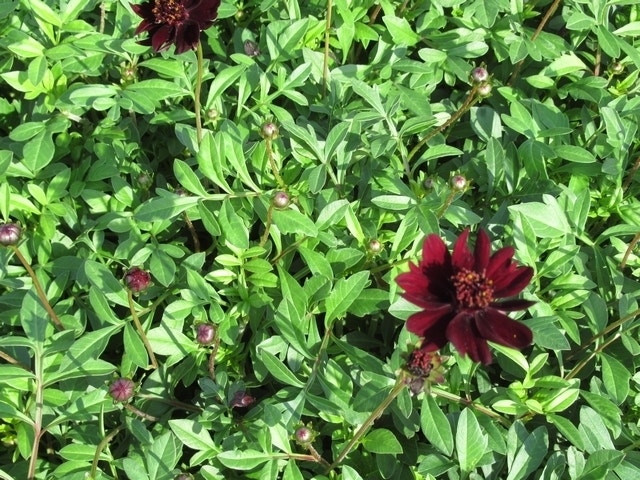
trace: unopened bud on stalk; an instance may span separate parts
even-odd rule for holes
[[[383,246],[381,242],[377,239],[373,239],[369,241],[368,246],[368,250],[371,254],[376,255],[382,252],[383,248]]]
[[[471,82],[474,84],[481,84],[489,80],[489,75],[487,70],[483,67],[478,67],[473,69],[470,76]]]
[[[209,323],[201,323],[196,326],[196,339],[197,343],[204,346],[209,345],[213,343],[215,339],[216,329],[214,325]]]
[[[466,189],[468,185],[468,181],[467,180],[464,176],[460,175],[456,175],[451,179],[450,183],[452,189],[458,191],[462,191]]]
[[[256,42],[255,42],[251,40],[246,40],[244,43],[244,51],[247,56],[254,57],[260,55],[260,50]]]
[[[491,94],[492,89],[492,85],[488,82],[483,84],[479,86],[477,91],[479,96],[483,98],[489,97]]]
[[[272,198],[272,205],[276,208],[281,209],[285,208],[289,205],[290,201],[290,197],[286,192],[282,191],[277,191]]]
[[[113,381],[109,387],[109,395],[117,402],[125,402],[129,400],[133,397],[135,391],[136,385],[133,381],[127,378],[118,378],[117,380]]]
[[[22,229],[18,224],[14,223],[6,223],[4,224],[0,224],[0,245],[6,246],[10,246],[17,245],[20,240],[22,233]]]
[[[125,275],[124,280],[127,287],[131,292],[135,293],[139,293],[147,289],[151,284],[151,277],[149,273],[143,270],[138,267],[132,267]]]
[[[269,140],[273,140],[277,138],[279,134],[279,128],[275,123],[271,122],[267,122],[262,125],[261,130],[261,136],[265,139]]]

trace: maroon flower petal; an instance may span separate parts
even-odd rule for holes
[[[498,279],[494,279],[494,296],[497,298],[509,297],[520,293],[530,282],[533,276],[534,270],[530,267],[519,267],[509,275],[503,275],[505,276],[498,275]],[[508,276],[509,283],[504,283]]]
[[[171,43],[175,40],[175,33],[174,28],[168,25],[163,25],[155,31],[152,36],[152,48],[156,51],[160,51],[167,47]]]
[[[493,254],[490,259],[487,267],[485,273],[488,278],[492,278],[498,272],[508,267],[512,260],[515,250],[511,247],[504,247]]]
[[[484,272],[488,266],[491,254],[491,243],[489,237],[483,229],[480,229],[477,236],[474,253],[475,264],[474,269],[477,272]]]
[[[419,336],[427,337],[426,333],[436,325],[448,321],[450,315],[453,310],[452,306],[448,304],[443,304],[440,308],[424,310],[411,315],[407,320],[406,327],[408,331]]]
[[[486,365],[491,363],[492,357],[485,339],[481,337],[475,325],[473,315],[463,312],[454,317],[446,329],[446,335],[448,339],[462,355],[468,355],[473,361],[480,362]]]
[[[439,289],[432,286],[429,277],[423,274],[422,270],[414,264],[410,264],[410,272],[401,274],[396,278],[396,282],[404,290],[403,297],[415,304],[424,308],[430,308],[434,302],[438,304],[449,301],[449,295],[438,295],[431,292]]]
[[[194,4],[192,6],[186,5],[190,18],[200,24],[200,30],[203,30],[209,27],[217,17],[218,9],[220,5],[220,0],[200,0],[202,1],[190,2]]]
[[[497,302],[493,302],[489,305],[493,308],[500,311],[517,311],[526,309],[535,304],[537,302],[526,300],[517,299],[513,300],[508,300]]]
[[[475,324],[480,335],[485,339],[501,345],[520,349],[532,344],[533,335],[530,329],[525,325],[512,319],[500,312],[491,308],[488,308],[483,311],[476,314],[475,319]]]
[[[473,255],[468,247],[468,242],[469,230],[468,228],[463,231],[454,244],[452,258],[452,265],[455,271],[459,271],[463,269],[472,270],[475,262]]]

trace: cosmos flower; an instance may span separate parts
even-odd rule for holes
[[[406,326],[408,331],[425,338],[421,347],[427,351],[437,351],[449,342],[463,355],[468,355],[472,360],[487,364],[491,363],[492,358],[487,341],[518,349],[528,346],[532,341],[532,333],[528,327],[508,317],[502,312],[522,310],[530,306],[535,302],[515,299],[497,300],[519,294],[529,283],[533,275],[533,268],[517,265],[513,260],[514,250],[511,246],[503,248],[491,255],[491,247],[488,235],[481,229],[478,234],[474,251],[469,250],[467,243],[469,232],[468,228],[458,237],[451,254],[440,236],[432,234],[425,239],[423,246],[423,256],[418,266],[410,263],[410,271],[399,275],[395,280],[404,290],[403,297],[423,309],[410,316]]]
[[[139,43],[151,46],[156,51],[164,50],[172,44],[176,45],[176,53],[180,54],[190,49],[196,49],[200,39],[200,32],[210,27],[217,17],[220,0],[149,0],[143,3],[132,5],[133,11],[143,19],[135,32],[136,35],[145,32],[149,33],[149,37]]]

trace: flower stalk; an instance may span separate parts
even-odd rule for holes
[[[156,369],[158,368],[158,364],[151,346],[145,333],[138,316],[133,299],[133,295],[131,290],[128,290],[128,301],[131,314],[133,321],[147,351],[150,359],[151,364],[151,368]]]

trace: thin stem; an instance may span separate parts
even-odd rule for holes
[[[0,359],[2,359],[11,364],[19,367],[25,370],[30,371],[29,367],[23,364],[8,354],[0,350]]]
[[[328,67],[329,55],[330,51],[329,47],[330,37],[330,31],[332,23],[332,6],[333,0],[327,0],[327,13],[325,29],[324,47],[323,64],[323,97],[325,97],[327,92],[329,72]]]
[[[504,417],[490,409],[481,405],[475,404],[472,400],[466,399],[437,387],[431,386],[430,392],[434,395],[464,405],[484,414],[496,420],[504,426],[508,428],[511,426],[510,422]]]
[[[218,331],[216,328],[216,332],[213,344],[213,347],[209,355],[207,366],[209,375],[212,380],[215,380],[215,362],[220,343],[220,340],[218,335]]]
[[[402,391],[406,387],[404,375],[401,375],[397,380],[395,385],[388,395],[383,401],[372,413],[363,424],[356,432],[348,443],[340,452],[332,464],[327,468],[326,473],[328,473],[339,465],[350,452],[361,438],[366,434],[376,420],[380,417],[393,401]]]
[[[586,349],[593,343],[597,340],[613,330],[614,330],[625,323],[640,315],[640,309],[638,309],[626,315],[617,321],[609,325],[599,333],[590,338],[578,351],[568,356],[567,361],[579,354]]]
[[[34,435],[31,455],[29,461],[27,478],[31,480],[36,478],[36,470],[41,437],[44,431],[42,427],[43,412],[44,392],[43,366],[42,361],[42,352],[37,348],[34,357],[34,372],[35,376],[34,380],[36,389],[35,394],[35,407],[33,429],[34,427]]]
[[[554,0],[553,4],[549,8],[531,38],[531,42],[535,41],[542,31],[546,25],[550,18],[557,9],[561,2],[561,0]],[[508,81],[508,85],[512,85],[515,80],[518,76],[524,62],[524,58],[516,64],[512,74]]]
[[[10,247],[26,269],[30,276],[39,298],[44,307],[47,311],[52,321],[59,330],[64,330],[65,328],[57,315],[52,308],[42,286],[39,281],[34,271],[31,267],[29,263],[19,250],[17,246],[13,245]]]
[[[626,177],[622,185],[622,191],[625,192],[630,185],[636,173],[640,167],[640,157],[638,157],[635,162],[633,166]]]
[[[589,355],[579,362],[564,378],[567,380],[574,378],[596,355],[602,352],[606,348],[621,337],[621,332],[617,332],[607,341]]]
[[[124,407],[136,415],[142,418],[151,422],[157,422],[158,418],[155,417],[144,412],[130,404],[126,403],[128,404],[124,404]]]
[[[199,41],[196,48],[197,62],[197,73],[195,89],[195,113],[197,137],[198,144],[202,143],[202,131],[201,108],[201,93],[203,77],[204,62],[202,45],[200,41]]]
[[[96,474],[101,453],[110,441],[121,431],[126,427],[124,425],[120,425],[104,437],[98,445],[95,452],[90,472],[88,478],[92,479],[96,477]]]
[[[322,362],[322,356],[328,347],[329,341],[332,335],[332,328],[327,328],[321,344],[319,349],[310,374],[305,386],[303,390],[303,394],[307,393],[314,382]]]
[[[329,462],[322,457],[313,446],[309,444],[307,447],[311,455],[316,462],[321,464],[322,465],[327,468],[331,468]]]
[[[199,253],[201,249],[199,238],[193,224],[189,218],[187,212],[184,212],[183,215],[184,220],[192,238],[194,245],[194,252]]]
[[[262,235],[260,241],[259,245],[260,247],[264,247],[268,239],[269,234],[271,225],[272,223],[272,215],[273,207],[270,203],[267,213],[267,217],[265,226],[265,230]]]
[[[478,101],[477,93],[479,85],[474,85],[472,89],[471,89],[462,105],[447,121],[438,127],[435,128],[430,132],[421,140],[414,147],[407,156],[407,165],[423,146],[425,144],[439,133],[440,133],[446,129],[455,122]]]
[[[265,148],[267,157],[273,174],[275,178],[279,188],[284,189],[286,186],[281,176],[280,175],[278,167],[276,163],[272,146],[272,140],[269,138],[265,138]]]
[[[626,267],[626,263],[631,253],[640,239],[640,233],[639,233],[634,236],[634,237],[630,243],[624,255],[620,264],[620,269],[624,269]]]
[[[138,317],[133,299],[132,293],[129,289],[128,294],[128,301],[131,314],[133,320],[140,336],[150,357],[151,365],[153,369],[157,369],[158,365],[154,353]]]

